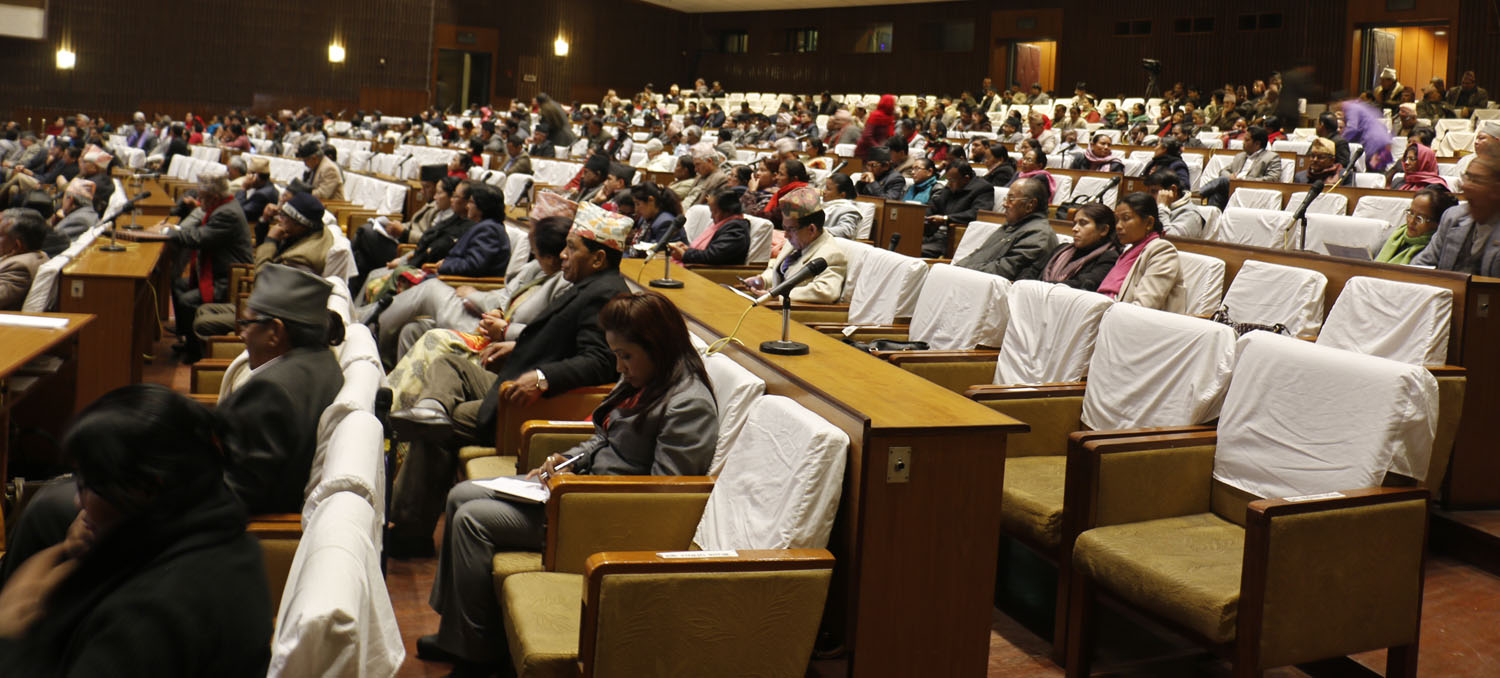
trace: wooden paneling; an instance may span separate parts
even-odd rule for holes
[[[1401,81],[1414,90],[1420,100],[1422,91],[1434,76],[1447,79],[1448,35],[1435,35],[1436,30],[1447,30],[1446,26],[1439,27],[1427,26],[1407,26],[1380,29],[1396,35],[1396,59],[1394,64]]]

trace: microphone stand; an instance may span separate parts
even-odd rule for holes
[[[1321,186],[1319,185],[1313,189],[1309,190],[1299,208],[1294,216],[1294,223],[1300,224],[1298,243],[1298,250],[1306,250],[1305,246],[1306,232],[1308,224],[1306,214],[1311,204],[1321,192]]]
[[[791,309],[790,290],[781,295],[782,309],[782,331],[781,340],[763,341],[759,348],[760,352],[776,355],[785,355],[789,356],[806,355],[810,352],[810,348],[804,343],[789,340],[790,313]]]
[[[111,224],[109,231],[111,244],[98,247],[98,251],[115,253],[126,251],[127,248],[123,245],[118,244],[116,237],[116,228],[113,224],[122,213],[118,213],[101,222],[101,224]]]
[[[669,250],[664,258],[664,277],[649,281],[648,285],[655,288],[670,289],[679,289],[684,287],[683,281],[671,279],[671,265],[672,257]]]

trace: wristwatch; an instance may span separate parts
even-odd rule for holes
[[[548,382],[546,376],[540,369],[536,369],[535,372],[537,379],[537,383],[539,388],[542,392],[546,392],[548,389]]]

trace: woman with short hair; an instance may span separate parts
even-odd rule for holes
[[[825,180],[822,189],[823,211],[825,215],[825,231],[835,238],[858,239],[863,216],[856,204],[856,188],[850,176],[840,173],[831,173]]]
[[[1403,226],[1394,230],[1374,259],[1379,262],[1398,264],[1407,264],[1429,244],[1444,214],[1458,203],[1451,193],[1437,186],[1427,186],[1416,193],[1405,213],[1405,222]]]
[[[709,201],[711,225],[702,232],[689,244],[674,242],[667,245],[672,257],[684,264],[715,265],[744,265],[747,261],[750,244],[750,223],[744,216],[739,196],[731,190],[726,189],[714,194]]]

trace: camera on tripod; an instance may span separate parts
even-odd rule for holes
[[[1145,70],[1150,73],[1159,75],[1161,72],[1161,63],[1159,60],[1146,58],[1148,59],[1142,59],[1142,65]]]

